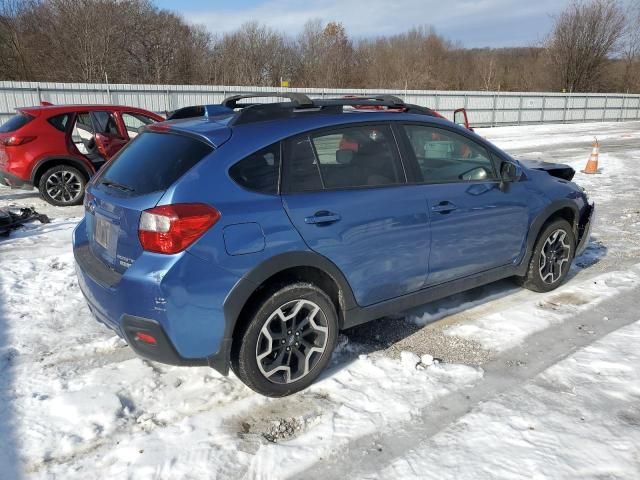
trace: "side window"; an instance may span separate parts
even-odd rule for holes
[[[485,148],[461,135],[442,129],[417,125],[405,125],[404,129],[419,166],[424,182],[429,183],[448,183],[466,181],[493,180],[497,178],[494,167],[489,154]]]
[[[120,135],[117,126],[114,115],[110,112],[106,111],[96,111],[92,112],[95,123],[96,132],[99,133],[111,135]]]
[[[291,193],[322,190],[323,186],[314,150],[309,137],[305,135],[287,140],[284,144],[284,149],[286,161],[283,171],[283,184],[287,192]]]
[[[404,173],[397,154],[395,142],[389,126],[370,125],[368,126],[346,127],[327,134],[312,135],[311,140],[317,156],[318,164],[324,185],[326,189],[390,185],[404,183]]]
[[[69,121],[71,114],[62,114],[49,118],[48,121],[53,127],[62,132],[66,131]]]
[[[232,166],[229,171],[231,178],[245,188],[262,193],[275,194],[278,192],[278,185],[280,165],[280,144],[276,143],[250,155]]]
[[[153,119],[144,115],[136,113],[122,112],[122,118],[129,137],[131,139],[135,138],[139,133],[139,129],[144,126],[151,124],[156,122]]]

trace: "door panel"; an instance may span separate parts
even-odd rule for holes
[[[128,138],[119,130],[117,121],[113,112],[105,111],[96,111],[92,113],[93,123],[95,127],[95,142],[98,150],[103,157],[108,160],[112,157],[128,142]]]
[[[108,160],[114,156],[127,142],[127,140],[122,138],[115,135],[106,134],[100,133],[96,133],[95,140],[98,150],[103,157]]]
[[[371,124],[345,127],[296,137],[284,143],[285,160],[283,174],[283,203],[292,222],[308,246],[333,262],[345,275],[359,304],[365,306],[418,290],[424,285],[430,239],[426,199],[419,187],[406,185],[406,178],[393,133],[388,125]]]
[[[294,225],[310,248],[331,260],[345,275],[359,304],[365,306],[415,291],[422,287],[425,280],[430,237],[424,196],[415,186],[289,194],[282,197],[285,208]]]
[[[497,182],[467,184],[463,183],[432,185],[424,186],[424,192],[427,197],[431,219],[432,241],[427,284],[436,284],[512,263],[518,259],[524,246],[528,224],[528,207],[526,203],[526,193],[522,185],[515,182],[508,191],[501,191]]]
[[[484,146],[465,136],[449,130],[426,125],[408,124],[398,131],[407,157],[414,162],[413,169],[418,177],[417,181],[423,183],[423,193],[428,204],[432,237],[427,284],[431,285],[457,279],[493,268],[510,264],[519,259],[524,246],[529,222],[528,194],[522,184],[512,183],[507,189],[501,190],[496,165],[491,155]]]

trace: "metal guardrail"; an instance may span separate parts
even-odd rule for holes
[[[454,110],[463,107],[467,109],[472,126],[516,125],[521,124],[640,120],[640,95],[618,94],[581,94],[514,92],[452,91],[365,89],[291,88],[279,89],[279,91],[304,93],[313,98],[323,98],[350,95],[388,94],[398,96],[408,102],[435,109],[451,120]],[[38,105],[42,100],[57,104],[119,104],[140,107],[159,113],[163,113],[188,105],[219,103],[227,96],[249,92],[274,91],[273,87],[111,84],[27,82],[1,81],[0,86],[0,121],[6,120],[13,112],[16,107]]]

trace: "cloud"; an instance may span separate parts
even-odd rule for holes
[[[280,31],[296,35],[308,19],[319,18],[324,21],[338,21],[343,23],[353,37],[367,37],[392,34],[404,31],[414,26],[427,25],[434,26],[438,32],[455,41],[461,41],[466,47],[520,45],[530,45],[542,39],[549,30],[552,22],[551,14],[556,14],[568,4],[568,0],[414,0],[400,0],[393,2],[382,0],[359,1],[355,0],[267,0],[251,5],[240,5],[227,2],[222,7],[218,2],[215,9],[184,11],[180,12],[191,22],[205,25],[211,32],[220,33],[231,31],[248,21],[258,21]]]

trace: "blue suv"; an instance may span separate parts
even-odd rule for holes
[[[540,292],[554,289],[565,280],[571,263],[588,242],[593,207],[582,189],[572,182],[572,167],[543,163],[527,166],[472,132],[437,116],[434,112],[390,96],[313,100],[301,94],[265,94],[228,97],[219,115],[150,125],[95,176],[86,189],[85,216],[74,231],[73,244],[80,287],[95,317],[118,333],[141,357],[174,365],[208,365],[227,375],[230,366],[245,385],[266,396],[285,396],[309,386],[328,363],[339,331],[446,296],[507,277],[516,277],[525,287]],[[252,97],[274,95],[288,101],[257,103]]]

